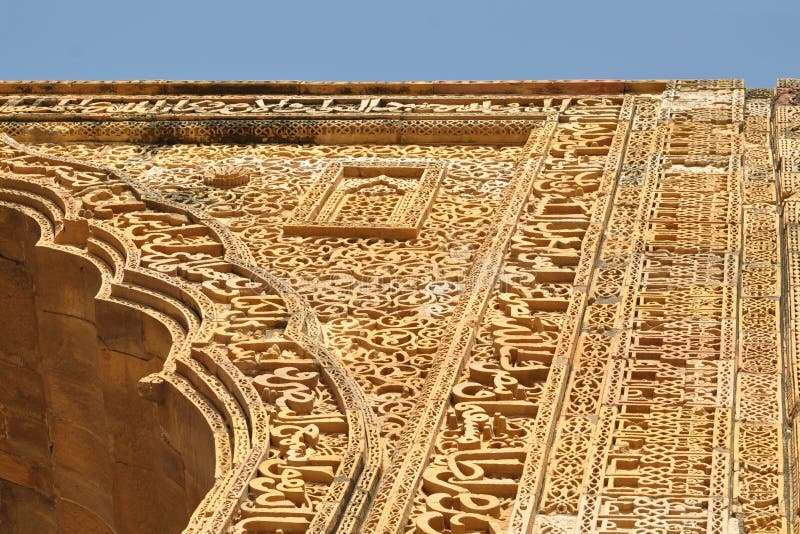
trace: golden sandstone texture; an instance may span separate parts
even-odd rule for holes
[[[800,80],[782,79],[776,89],[747,89],[737,80],[549,82],[325,83],[253,82],[0,82],[0,533],[84,533],[645,534],[800,533],[800,196]]]

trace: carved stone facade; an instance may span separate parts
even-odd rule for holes
[[[0,522],[2,533],[188,533],[543,534],[800,533],[800,80],[783,79],[776,89],[746,89],[738,80],[348,84],[218,82],[0,82]]]

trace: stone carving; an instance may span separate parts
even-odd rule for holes
[[[239,186],[247,184],[250,179],[250,169],[244,166],[234,163],[222,163],[206,167],[203,171],[203,181],[205,185],[213,187],[225,189]]]
[[[174,339],[162,369],[139,380],[138,392],[172,414],[171,395],[185,399],[213,435],[214,477],[184,528],[185,532],[541,533],[774,532],[799,531],[795,269],[800,116],[799,83],[786,79],[772,90],[747,90],[737,80],[687,80],[630,85],[560,83],[557,94],[538,84],[446,90],[393,95],[357,86],[305,87],[294,94],[176,94],[142,85],[142,93],[4,94],[0,99],[0,129],[10,135],[0,141],[0,206],[40,221],[39,247],[53,247],[96,264],[105,288],[93,299],[112,299],[161,318]],[[59,500],[59,483],[36,490],[46,499]]]
[[[283,228],[285,235],[328,235],[348,237],[410,238],[418,236],[423,222],[429,211],[445,171],[444,163],[434,161],[391,160],[347,160],[330,163],[320,177],[319,183],[311,188]]]
[[[27,118],[37,116],[67,116],[72,115],[98,117],[119,116],[181,118],[186,119],[239,116],[244,117],[272,118],[298,116],[373,116],[377,118],[409,115],[426,118],[447,115],[480,118],[498,116],[515,116],[528,115],[541,117],[543,113],[558,111],[568,101],[564,98],[498,96],[490,98],[469,98],[464,102],[446,98],[424,97],[395,97],[389,98],[353,96],[320,97],[286,96],[193,96],[158,98],[149,98],[106,95],[102,97],[71,97],[13,96],[0,98],[0,114],[13,116],[22,115]]]
[[[186,354],[173,354],[162,374],[149,378],[142,387],[149,392],[152,384],[177,382],[220,426],[220,439],[216,447],[219,478],[195,512],[186,532],[222,529],[236,510],[237,500],[220,501],[220,495],[250,493],[251,499],[243,504],[235,528],[247,530],[250,523],[265,524],[295,513],[298,502],[305,505],[305,512],[294,519],[305,528],[323,528],[340,518],[315,509],[321,499],[350,491],[348,484],[333,484],[333,475],[351,477],[380,452],[367,452],[364,446],[374,439],[364,417],[375,425],[373,415],[355,409],[365,404],[348,373],[323,344],[315,317],[289,288],[260,269],[229,258],[250,256],[238,248],[235,238],[217,224],[202,222],[208,218],[164,202],[159,196],[123,176],[71,160],[39,155],[6,138],[2,159],[5,197],[26,205],[36,206],[35,195],[24,191],[34,183],[45,197],[61,198],[67,209],[45,214],[57,228],[78,225],[78,244],[88,236],[108,236],[100,246],[111,249],[100,257],[112,259],[109,276],[121,280],[124,273],[137,269],[146,277],[139,280],[145,289],[156,280],[192,291],[199,308],[188,313],[200,314],[204,322],[185,328],[184,336],[193,340]],[[269,472],[292,481],[269,489]],[[251,478],[255,468],[267,478]],[[262,501],[261,492],[273,497]],[[270,450],[270,461],[261,462]]]

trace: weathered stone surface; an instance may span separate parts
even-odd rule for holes
[[[338,84],[271,82],[0,83],[0,384],[0,530],[13,532],[362,533],[686,533],[800,532],[798,374],[800,208],[800,81],[785,78],[776,90],[746,89],[739,80]]]

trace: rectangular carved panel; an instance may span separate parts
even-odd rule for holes
[[[405,239],[417,236],[433,201],[445,172],[445,163],[433,160],[395,159],[349,159],[334,161],[327,165],[315,185],[302,200],[284,227],[285,235],[394,238]]]

